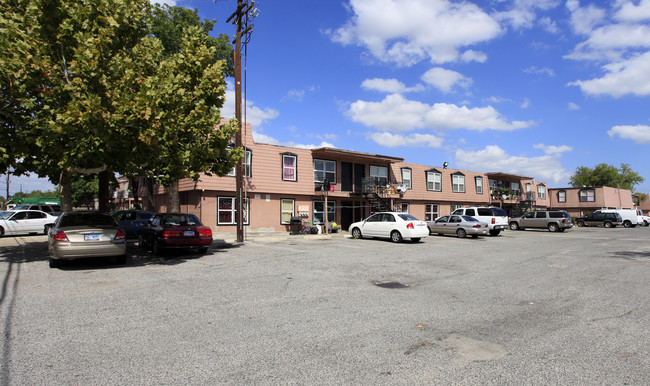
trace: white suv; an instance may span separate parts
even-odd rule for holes
[[[492,236],[497,236],[502,231],[508,229],[508,215],[503,209],[495,207],[467,207],[455,210],[452,214],[457,215],[465,215],[473,217],[488,224],[489,230],[489,234]]]

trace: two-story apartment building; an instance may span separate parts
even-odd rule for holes
[[[604,208],[614,208],[631,209],[636,207],[634,203],[632,194],[630,190],[604,186],[598,187],[580,187],[554,188],[550,189],[551,208],[566,210],[571,216],[578,217],[594,212],[596,210]]]
[[[337,222],[343,229],[379,210],[395,210],[407,212],[426,220],[450,213],[459,206],[487,205],[491,203],[487,175],[483,173],[447,168],[447,165],[433,166],[408,163],[403,158],[331,148],[304,149],[254,142],[249,126],[245,132],[244,222],[247,231],[289,232],[294,216],[314,224],[323,224],[327,213],[328,222]],[[236,178],[234,172],[224,177],[202,175],[197,182],[185,178],[179,182],[179,193],[182,211],[197,214],[206,225],[211,226],[215,232],[234,233],[237,225]],[[157,185],[153,192],[154,210],[162,212],[167,210],[165,189]],[[123,192],[116,195],[124,198],[124,207],[132,204],[132,198]],[[145,198],[148,194],[145,184],[139,184],[138,195]],[[123,180],[120,189],[125,190],[128,184]]]
[[[490,172],[486,174],[489,180],[490,205],[502,207],[510,216],[517,216],[522,214],[526,211],[540,209],[547,209],[551,204],[548,192],[548,186],[545,182],[537,181],[532,177],[518,175],[498,172]]]

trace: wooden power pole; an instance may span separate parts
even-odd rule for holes
[[[235,140],[235,145],[240,148],[243,144],[242,131],[242,83],[241,56],[242,36],[246,36],[252,32],[253,24],[248,25],[249,19],[256,16],[256,12],[251,12],[255,4],[254,0],[249,4],[247,0],[237,0],[237,10],[226,20],[234,23],[236,28],[236,33],[234,43],[235,47],[234,54],[235,90],[235,113],[238,124],[238,129]],[[244,242],[244,192],[243,188],[245,175],[244,174],[244,161],[246,157],[246,153],[244,151],[244,158],[239,160],[236,167],[236,202],[237,232],[237,242]],[[247,44],[247,38],[243,44]]]

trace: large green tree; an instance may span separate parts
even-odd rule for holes
[[[636,185],[644,181],[644,178],[632,170],[629,164],[621,164],[620,168],[603,163],[591,168],[583,166],[577,168],[575,173],[570,178],[571,185],[576,187],[583,186],[606,186],[627,189],[632,191]]]

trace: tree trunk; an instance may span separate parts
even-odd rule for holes
[[[133,204],[136,209],[141,209],[141,205],[139,202],[139,197],[138,193],[139,189],[139,182],[138,177],[133,177],[129,178],[129,187],[128,192],[129,190],[132,194],[134,200],[134,204]]]
[[[98,177],[99,192],[98,193],[98,210],[101,212],[107,212],[111,209],[109,208],[110,188],[109,184],[110,178],[110,171],[107,170],[99,172]]]
[[[174,180],[168,188],[168,203],[167,212],[169,213],[180,212],[180,203],[178,187],[178,180]]]
[[[158,211],[157,210],[154,199],[154,179],[152,178],[147,177],[145,180],[146,185],[147,189],[147,193],[146,210],[154,212]]]
[[[60,176],[60,182],[59,180],[60,189],[61,212],[68,212],[72,211],[73,207],[72,200],[72,172],[69,170],[62,170]]]

